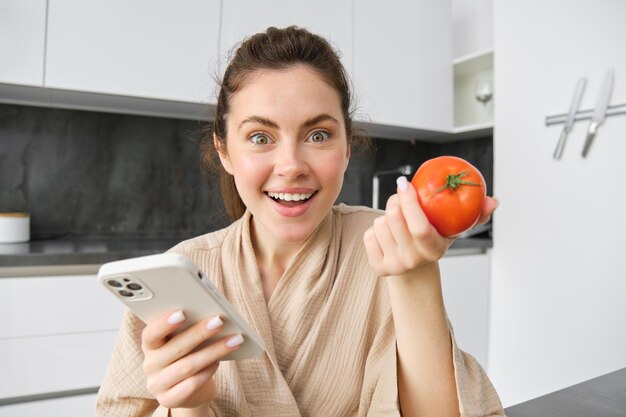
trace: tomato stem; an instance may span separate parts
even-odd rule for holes
[[[447,175],[445,185],[444,185],[435,191],[435,194],[440,192],[446,189],[450,189],[453,191],[462,185],[480,186],[480,184],[468,181],[463,180],[462,177],[467,175],[468,173],[467,171],[463,171],[458,174],[451,174]]]

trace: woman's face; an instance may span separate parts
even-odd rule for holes
[[[237,189],[243,201],[252,214],[257,238],[271,237],[286,242],[301,242],[310,236],[332,207],[341,189],[344,173],[348,165],[350,153],[338,93],[310,68],[303,65],[298,65],[285,70],[260,70],[248,76],[242,88],[231,97],[230,111],[227,117],[227,128],[226,153],[220,153],[221,161],[227,171],[234,176]]]

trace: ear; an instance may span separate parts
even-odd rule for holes
[[[231,162],[225,149],[223,149],[222,144],[219,140],[215,133],[213,133],[214,146],[218,153],[222,165],[227,172],[231,175],[233,175],[233,171]]]

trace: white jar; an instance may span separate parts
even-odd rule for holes
[[[5,212],[0,214],[0,243],[11,243],[28,242],[30,239],[30,215],[27,213]]]

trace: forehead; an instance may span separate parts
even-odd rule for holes
[[[342,120],[341,101],[338,92],[325,81],[315,70],[303,65],[299,65],[282,70],[257,70],[246,77],[241,88],[231,96],[229,116],[229,124],[253,115],[259,115],[284,123],[306,119],[321,113],[327,113],[335,116],[338,120]]]

